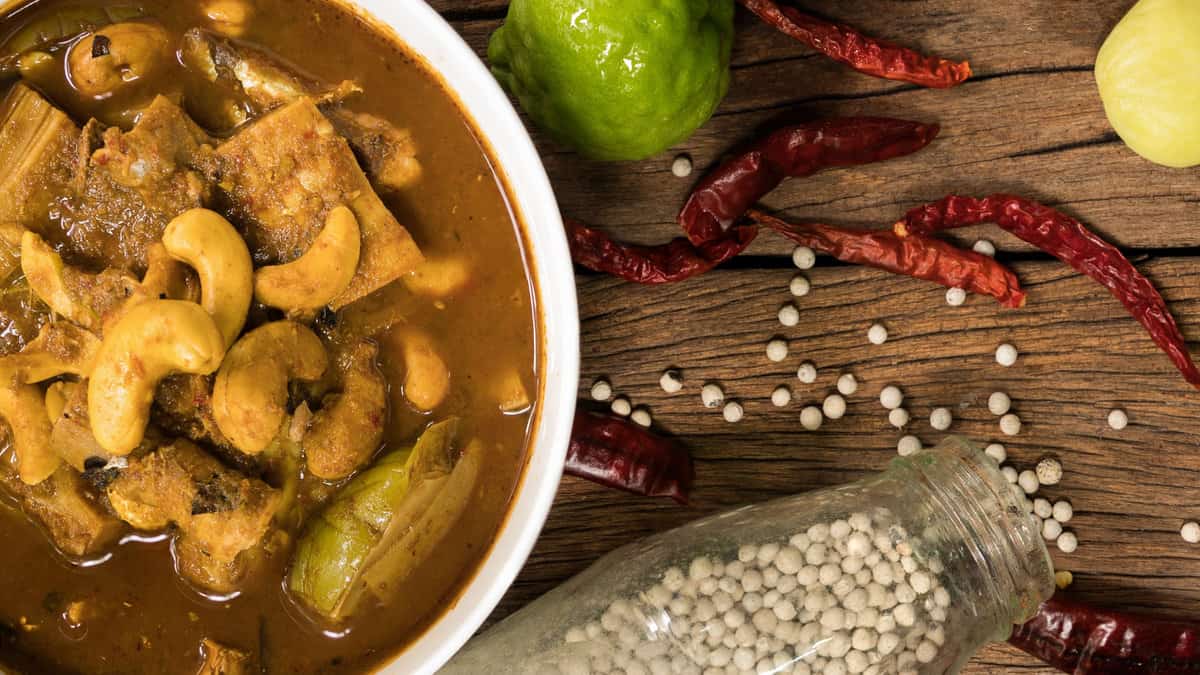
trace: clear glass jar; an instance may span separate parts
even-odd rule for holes
[[[1014,624],[1024,621],[1055,588],[1049,554],[1023,494],[1005,480],[994,461],[961,438],[950,438],[935,448],[894,460],[886,471],[854,483],[728,511],[619,549],[474,640],[441,671],[446,674],[651,675],[910,673],[955,673],[984,644],[1007,639]]]

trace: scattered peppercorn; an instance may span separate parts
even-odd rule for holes
[[[881,390],[880,397],[880,401],[884,408],[891,410],[898,408],[903,404],[903,395],[900,389],[894,385],[887,385]]]
[[[662,373],[659,383],[664,392],[671,394],[677,393],[683,389],[683,381],[682,374],[679,370],[673,369],[668,369]]]
[[[1007,459],[1007,454],[1006,449],[1002,444],[996,443],[992,443],[985,447],[985,453],[999,464],[1003,464]]]
[[[1200,543],[1200,523],[1190,521],[1183,524],[1180,532],[1182,537],[1185,542],[1193,544]]]
[[[922,449],[923,445],[919,438],[913,435],[905,435],[899,439],[897,446],[897,451],[900,456],[908,456],[913,454]]]
[[[1060,482],[1063,474],[1063,469],[1062,465],[1057,459],[1051,458],[1043,458],[1036,466],[1036,474],[1039,481],[1042,485],[1055,485]]]
[[[942,431],[948,430],[952,424],[953,419],[951,411],[947,408],[943,407],[939,407],[932,410],[930,417],[930,424],[935,430]]]
[[[693,163],[690,157],[686,154],[677,155],[672,163],[671,170],[674,176],[682,178],[690,175],[693,170]]]
[[[652,418],[648,409],[644,407],[640,406],[633,410],[630,416],[633,422],[643,427],[650,427],[652,424]]]
[[[955,287],[947,289],[945,296],[945,300],[949,306],[960,306],[965,303],[967,295],[964,289]]]
[[[802,383],[811,384],[815,382],[817,378],[817,367],[811,362],[807,361],[802,363],[797,372],[797,377]]]
[[[1008,483],[1016,485],[1018,480],[1018,473],[1015,468],[1008,466],[1003,466],[1001,471]]]
[[[1015,364],[1018,357],[1018,353],[1015,347],[1007,343],[998,346],[995,356],[997,363],[1005,367],[1009,367]]]
[[[1016,414],[1010,413],[1001,417],[999,423],[999,427],[1003,434],[1010,436],[1014,436],[1020,433],[1022,425],[1020,418]]]
[[[701,392],[701,397],[703,405],[707,408],[716,408],[721,406],[724,402],[725,395],[723,390],[718,384],[712,383],[708,383],[703,386]]]
[[[622,417],[626,417],[630,415],[632,411],[632,407],[628,399],[624,397],[618,397],[612,401],[611,408],[613,413]]]
[[[812,248],[805,246],[798,246],[793,251],[792,258],[794,265],[801,270],[808,270],[815,266],[816,255]]]
[[[1045,540],[1049,541],[1053,541],[1057,540],[1063,531],[1062,525],[1057,520],[1051,519],[1043,520],[1042,529],[1042,535]]]
[[[799,324],[800,318],[800,313],[798,308],[793,303],[786,303],[778,310],[778,319],[781,325],[788,327],[793,327]]]
[[[997,391],[992,393],[989,397],[988,402],[988,409],[993,415],[1000,416],[1008,413],[1011,408],[1011,399],[1006,393]]]
[[[847,406],[845,399],[839,394],[831,394],[824,399],[822,409],[824,416],[833,419],[840,419],[845,415]]]
[[[1107,419],[1110,427],[1115,430],[1123,430],[1128,424],[1128,415],[1124,410],[1118,409],[1113,409],[1109,414]]]
[[[773,362],[781,362],[786,358],[788,351],[788,346],[786,341],[780,338],[771,339],[767,344],[766,351],[767,358]]]
[[[593,384],[591,388],[591,395],[594,400],[599,401],[607,401],[611,398],[613,393],[611,385],[606,379],[597,379]]]
[[[1070,521],[1073,516],[1073,508],[1069,502],[1060,500],[1054,503],[1052,509],[1052,517],[1057,521],[1064,524]]]
[[[800,297],[808,295],[811,290],[811,283],[803,274],[796,274],[791,280],[789,284],[789,290],[793,296]]]
[[[975,252],[991,257],[993,257],[996,253],[996,249],[994,245],[990,240],[982,239],[975,242],[972,248]]]
[[[882,345],[888,340],[888,332],[885,326],[879,323],[874,323],[869,329],[867,335],[869,342],[874,345]]]
[[[1018,478],[1018,484],[1027,495],[1031,495],[1037,492],[1040,486],[1040,483],[1036,472],[1032,470],[1024,470],[1019,473]]]
[[[891,425],[897,428],[903,428],[910,422],[910,415],[907,410],[901,407],[890,409],[888,416],[888,420]]]
[[[731,401],[726,403],[723,409],[723,416],[725,420],[730,423],[737,423],[743,418],[744,410],[741,404],[735,401]]]
[[[1067,554],[1075,552],[1078,546],[1078,541],[1076,536],[1073,532],[1067,531],[1057,537],[1056,544],[1060,551]]]
[[[772,404],[778,407],[786,407],[792,401],[792,394],[789,388],[785,386],[779,386],[772,392],[771,399]]]
[[[856,378],[853,374],[847,373],[839,376],[836,385],[838,391],[844,396],[850,396],[856,393],[858,387],[858,383]]]
[[[823,414],[820,408],[813,406],[807,406],[801,412],[800,419],[801,425],[804,429],[812,431],[819,429],[823,421]]]
[[[1050,501],[1040,497],[1033,500],[1033,505],[1034,513],[1039,517],[1045,519],[1051,518],[1053,513]]]

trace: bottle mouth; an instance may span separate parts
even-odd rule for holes
[[[982,575],[996,613],[997,625],[1008,626],[1024,622],[1033,616],[1039,605],[1054,592],[1054,573],[1051,558],[1037,522],[1025,505],[1026,497],[1004,477],[998,464],[965,438],[951,435],[936,447],[893,461],[918,473],[928,494],[967,543],[974,559],[982,569]],[[1008,639],[1007,633],[997,639]]]

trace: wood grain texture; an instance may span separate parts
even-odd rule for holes
[[[585,161],[534,132],[564,212],[640,243],[661,242],[679,234],[673,218],[694,180],[674,178],[669,167],[676,152],[690,153],[700,173],[763,131],[795,121],[830,115],[884,115],[940,122],[944,130],[938,142],[917,156],[863,168],[834,171],[786,183],[764,202],[790,215],[848,225],[886,226],[909,208],[954,192],[979,195],[1000,191],[1014,191],[1060,206],[1128,248],[1155,249],[1200,246],[1200,172],[1171,170],[1142,161],[1120,142],[1106,121],[1092,75],[1095,52],[1130,0],[1069,1],[1041,0],[989,3],[960,0],[876,0],[845,3],[811,0],[798,4],[884,37],[972,63],[976,77],[954,90],[932,91],[860,75],[819,56],[741,11],[739,15],[730,92],[714,118],[681,146],[646,161],[602,164]],[[485,55],[487,38],[501,22],[504,3],[493,0],[438,0],[433,6],[469,20],[455,24],[473,47]],[[983,236],[1010,250],[1030,250],[1024,243],[988,227],[965,229],[954,236],[967,243]],[[783,254],[789,246],[777,237],[762,237],[749,251],[758,254]]]
[[[1016,468],[1030,468],[1045,455],[1059,457],[1066,468],[1064,482],[1042,494],[1071,500],[1077,514],[1070,524],[1081,540],[1080,550],[1070,556],[1055,552],[1056,565],[1074,572],[1078,596],[1113,606],[1192,613],[1200,603],[1200,551],[1183,543],[1177,531],[1185,518],[1200,518],[1200,399],[1113,297],[1054,262],[1025,262],[1015,267],[1030,291],[1030,303],[1023,310],[1004,310],[987,298],[972,296],[963,307],[948,307],[942,287],[855,267],[820,266],[808,273],[815,290],[796,301],[803,317],[800,326],[784,329],[775,318],[779,305],[792,300],[786,287],[795,269],[725,271],[669,287],[640,287],[601,277],[579,277],[584,363],[580,392],[583,398],[595,377],[608,377],[618,393],[652,409],[657,429],[680,437],[695,454],[698,476],[694,504],[685,509],[663,501],[636,499],[568,478],[535,553],[496,615],[503,616],[617,546],[719,509],[853,480],[885,467],[902,433],[914,433],[931,445],[942,437],[927,422],[932,407],[949,406],[956,418],[951,431],[981,442],[1003,441]],[[1187,335],[1200,338],[1200,292],[1193,258],[1171,258],[1140,262],[1171,303]],[[853,372],[861,383],[845,417],[814,432],[803,432],[798,421],[801,406],[820,403],[841,372]],[[733,426],[699,403],[699,387],[717,381],[746,407],[746,419]],[[1009,392],[1025,426],[1019,437],[1003,438],[985,402],[992,391]],[[877,397],[881,387],[893,383],[902,386],[913,421],[904,432],[892,428]],[[1003,648],[991,648],[967,672],[1023,667],[1039,673],[1029,659]],[[687,383],[684,392],[668,396],[656,384],[666,367],[682,368]],[[785,363],[770,363],[765,356],[765,342],[776,335],[786,337],[792,347]],[[1021,355],[1017,365],[1007,369],[995,364],[994,349],[1003,341],[1016,345]],[[781,383],[791,387],[796,398],[786,410],[771,407],[769,393]],[[1114,406],[1127,410],[1132,424],[1120,433],[1107,428],[1106,415]],[[887,325],[891,338],[882,346],[868,345],[865,331],[875,320]],[[819,366],[818,383],[803,386],[794,372],[805,359]]]
[[[1060,457],[1067,471],[1062,484],[1044,493],[1072,500],[1080,549],[1071,556],[1055,553],[1056,564],[1075,573],[1075,593],[1110,606],[1200,614],[1200,550],[1183,543],[1177,531],[1184,519],[1200,517],[1200,399],[1117,302],[1095,284],[1040,256],[1009,256],[1031,295],[1025,310],[1003,310],[987,298],[971,297],[963,308],[948,307],[940,286],[826,262],[811,272],[813,294],[798,300],[802,324],[784,329],[775,318],[794,270],[780,257],[791,249],[784,240],[764,233],[745,259],[701,278],[669,287],[641,287],[598,276],[579,276],[583,342],[582,396],[595,376],[609,377],[617,391],[652,409],[658,430],[679,436],[697,457],[698,481],[692,507],[635,498],[567,478],[534,554],[492,619],[500,619],[621,545],[720,509],[852,480],[885,467],[902,432],[890,427],[876,396],[885,383],[901,385],[914,420],[907,431],[932,444],[940,437],[927,423],[932,407],[949,406],[956,416],[951,432],[1005,444],[1018,467],[1029,468],[1044,455]],[[943,123],[942,138],[920,155],[860,169],[841,170],[787,183],[764,202],[785,214],[851,225],[886,226],[913,205],[951,193],[1020,192],[1060,206],[1127,248],[1148,252],[1136,262],[1162,288],[1188,336],[1200,340],[1200,261],[1191,256],[1200,242],[1200,172],[1161,169],[1134,156],[1109,129],[1090,73],[1096,49],[1132,0],[975,2],[967,0],[802,0],[801,5],[896,41],[971,61],[977,77],[954,91],[928,91],[859,75],[824,60],[746,15],[739,14],[731,91],[715,117],[683,146],[646,161],[603,165],[584,161],[534,132],[564,211],[636,242],[661,242],[679,233],[672,220],[692,181],[673,177],[668,167],[675,152],[689,152],[700,171],[764,129],[823,114],[893,115]],[[433,0],[480,54],[506,12],[504,0]],[[854,372],[861,384],[844,418],[807,433],[798,424],[800,407],[821,402],[840,372]],[[1053,673],[1010,647],[991,647],[978,656],[967,673]],[[746,419],[733,426],[699,403],[699,388],[717,380],[746,407]],[[1020,436],[1005,440],[986,407],[987,395],[998,390],[1009,392],[1025,426]],[[1030,249],[992,228],[971,228],[956,234],[965,243],[984,235],[1013,253]],[[685,370],[685,392],[667,396],[656,383],[667,366]],[[776,334],[788,338],[792,353],[781,365],[767,362],[764,343]],[[1018,365],[1005,369],[994,363],[994,348],[1007,340],[1022,351]],[[780,383],[792,386],[796,399],[787,409],[773,409],[768,396]],[[1120,433],[1107,428],[1106,415],[1113,406],[1129,410],[1131,425]],[[804,359],[817,363],[821,376],[815,385],[801,385],[794,372]],[[867,344],[866,329],[875,320],[887,325],[892,337],[882,347]]]

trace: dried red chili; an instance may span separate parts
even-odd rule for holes
[[[783,128],[767,135],[705,176],[694,189],[678,216],[678,221],[690,240],[698,245],[717,240],[725,230],[753,204],[777,186],[787,177],[804,177],[826,168],[867,164],[907,155],[922,149],[937,137],[939,125],[887,118],[848,117],[825,119]]]
[[[1062,261],[1106,287],[1144,327],[1161,350],[1165,352],[1190,384],[1200,388],[1200,373],[1190,355],[1186,342],[1164,299],[1151,282],[1134,267],[1118,249],[1098,236],[1077,220],[1050,207],[1017,196],[998,194],[979,199],[970,197],[952,196],[912,210],[893,227],[899,236],[926,235],[941,230],[986,222],[992,222]]]
[[[631,281],[647,284],[656,284],[680,281],[705,272],[742,252],[753,240],[757,232],[754,228],[739,228],[721,236],[716,240],[696,246],[683,237],[677,238],[667,244],[655,246],[643,246],[614,241],[607,234],[590,228],[572,219],[564,218],[572,257],[575,262],[589,269],[610,274]]]
[[[773,0],[740,0],[741,4],[778,30],[829,57],[846,64],[858,71],[878,77],[908,82],[925,87],[938,88],[952,87],[970,78],[971,72],[968,62],[955,62],[937,57],[923,55],[913,50],[870,37],[849,26],[824,20],[788,6],[781,6]]]
[[[817,223],[789,223],[752,208],[746,215],[759,225],[771,228],[798,244],[832,256],[841,261],[868,266],[993,297],[1006,307],[1018,308],[1023,306],[1026,297],[1015,274],[991,257],[958,248],[951,244],[937,239],[921,237],[901,237],[890,231],[870,231],[845,229]]]
[[[1140,615],[1104,610],[1056,594],[1042,606],[1030,621],[1016,628],[1009,642],[1033,656],[1063,671],[1077,675],[1115,675],[1129,673],[1164,675],[1200,673],[1200,623],[1161,619]]]
[[[603,485],[646,496],[668,496],[681,504],[687,503],[694,476],[694,467],[689,453],[675,442],[658,436],[626,419],[600,414],[579,409],[576,414],[565,467],[566,473],[593,481]]]

